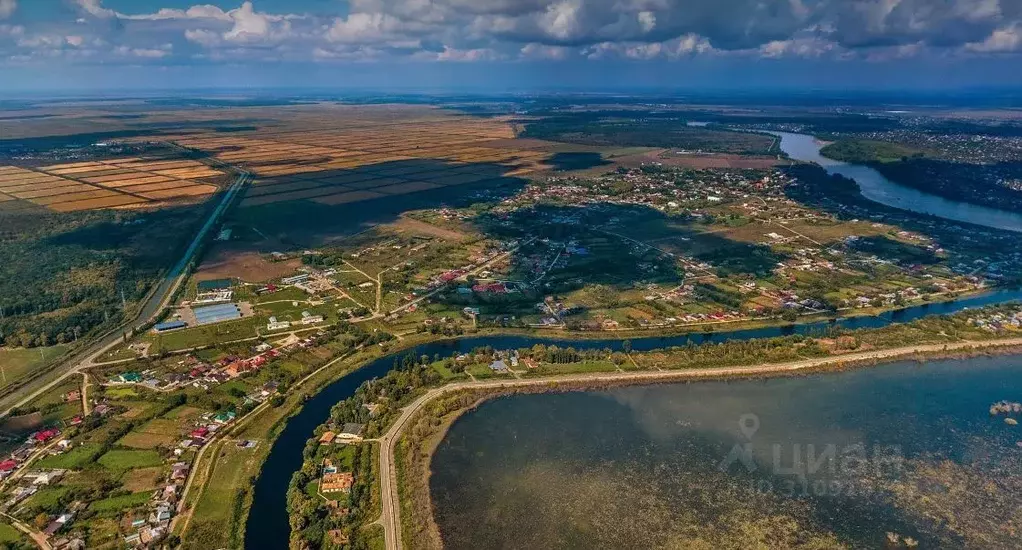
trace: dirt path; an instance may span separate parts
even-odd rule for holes
[[[88,372],[82,371],[81,373],[83,378],[82,385],[81,396],[83,411],[83,416],[89,416],[91,413],[91,409],[88,398],[88,389],[91,385]]]
[[[594,373],[576,374],[541,378],[457,383],[430,390],[405,408],[395,423],[380,440],[380,448],[382,516],[378,521],[384,528],[386,550],[402,550],[400,510],[397,488],[397,476],[394,454],[396,443],[412,416],[421,410],[426,403],[444,394],[467,389],[507,388],[556,384],[560,382],[657,382],[668,380],[698,379],[796,372],[823,366],[874,360],[880,361],[913,356],[917,354],[985,348],[1022,346],[1022,338],[985,341],[976,341],[903,347],[802,360],[793,362],[742,367],[728,367],[671,371]]]
[[[48,541],[48,537],[43,532],[36,531],[29,526],[21,522],[12,516],[5,513],[1,514],[6,518],[11,525],[31,538],[36,544],[40,548],[44,550],[49,550],[52,548]]]

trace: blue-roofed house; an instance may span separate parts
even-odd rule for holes
[[[499,373],[505,373],[509,371],[507,364],[502,360],[497,360],[492,363],[489,367],[492,371]]]

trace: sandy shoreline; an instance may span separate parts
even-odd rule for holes
[[[529,393],[559,391],[581,391],[614,386],[655,384],[681,381],[776,376],[827,370],[866,366],[908,359],[932,360],[947,357],[989,354],[1009,354],[1022,352],[1022,338],[910,346],[808,359],[792,362],[739,367],[727,367],[683,370],[604,373],[584,373],[531,379],[467,382],[451,384],[430,390],[405,408],[390,430],[380,440],[380,457],[383,512],[379,522],[384,527],[387,550],[403,549],[395,453],[395,446],[408,424],[431,402],[440,397],[460,392],[482,391],[486,394],[475,396],[472,407],[466,407],[446,419],[438,428],[445,433],[456,418],[487,399],[510,393],[524,391]],[[439,533],[430,513],[430,532]],[[419,492],[424,487],[415,486],[408,489]],[[424,488],[428,493],[428,482]]]

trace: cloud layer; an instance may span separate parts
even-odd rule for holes
[[[255,63],[273,61],[321,62],[402,59],[421,61],[472,62],[501,60],[672,59],[710,56],[877,60],[922,56],[1005,56],[1022,53],[1022,0],[667,0],[358,0],[338,1],[337,14],[273,13],[259,10],[258,2],[198,4],[186,9],[161,8],[148,13],[119,13],[99,0],[67,0],[45,16],[22,20],[17,0],[0,0],[0,63],[30,63],[63,58],[78,62],[188,63],[205,62]]]

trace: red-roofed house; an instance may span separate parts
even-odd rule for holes
[[[44,443],[52,439],[60,434],[60,430],[53,428],[38,432],[32,437],[35,441],[40,443]]]

